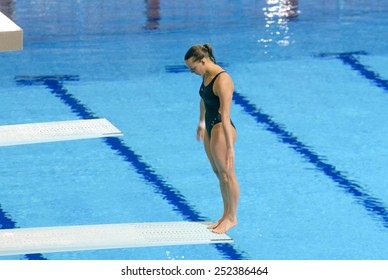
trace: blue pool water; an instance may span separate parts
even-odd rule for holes
[[[388,2],[375,0],[299,0],[299,17],[290,20],[277,16],[279,1],[234,0],[230,1],[75,1],[12,1],[2,9],[24,29],[24,51],[0,53],[0,125],[105,117],[124,132],[124,137],[5,147],[0,148],[0,228],[10,228],[117,223],[216,220],[223,209],[216,178],[212,173],[201,144],[195,140],[198,111],[200,78],[189,73],[184,65],[183,56],[190,46],[199,43],[213,44],[216,57],[234,79],[235,89],[232,117],[237,127],[236,169],[241,189],[241,198],[238,213],[239,225],[228,233],[236,242],[232,245],[206,245],[119,249],[12,256],[0,259],[340,259],[388,259],[388,181],[386,170],[388,163],[388,125],[385,120],[388,106]]]

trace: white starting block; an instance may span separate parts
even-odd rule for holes
[[[11,20],[6,16],[2,13],[0,11],[0,52],[16,50],[22,50],[23,48],[23,30]]]
[[[94,225],[70,226],[35,228],[13,229],[0,230],[0,256],[11,255],[71,251],[122,248],[137,247],[160,246],[179,245],[200,244],[223,243],[232,243],[234,240],[225,234],[217,234],[206,228],[211,222],[159,222],[155,223],[106,224]]]
[[[8,125],[0,126],[0,146],[6,146],[38,143],[80,139],[123,136],[122,132],[106,119],[88,119],[86,120],[77,120],[54,122]]]

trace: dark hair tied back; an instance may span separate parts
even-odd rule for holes
[[[209,44],[205,44],[203,45],[196,45],[191,47],[187,52],[185,56],[185,60],[189,59],[192,57],[193,57],[195,61],[199,61],[205,57],[209,57],[215,64],[216,62],[215,57],[214,57],[212,48]]]

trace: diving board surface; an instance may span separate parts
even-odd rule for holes
[[[0,11],[0,52],[7,51],[17,50],[21,50],[23,47],[23,30],[10,19],[2,13]]]
[[[227,234],[217,234],[206,228],[211,222],[160,222],[156,223],[143,223],[92,225],[33,228],[15,229],[8,229],[0,230],[0,256],[11,255],[71,251],[102,249],[158,246],[198,244],[221,243],[230,243],[234,241]]]
[[[21,124],[0,126],[0,146],[6,146],[37,143],[69,140],[73,140],[89,138],[110,137],[123,136],[122,132],[106,119],[100,119],[74,120],[69,121],[51,122],[27,124]]]

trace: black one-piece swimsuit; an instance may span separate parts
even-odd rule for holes
[[[204,81],[202,82],[199,93],[204,102],[206,112],[205,113],[205,120],[206,128],[210,139],[211,135],[211,131],[213,127],[217,124],[221,122],[221,115],[219,112],[220,104],[220,100],[218,96],[214,94],[213,90],[213,86],[215,81],[220,74],[225,72],[227,71],[222,71],[216,75],[207,86],[204,85]],[[232,121],[231,122],[232,126],[235,127]]]

